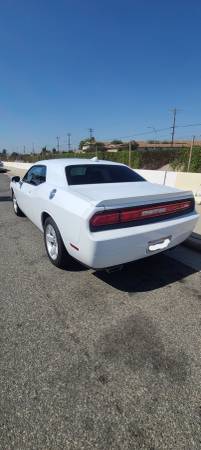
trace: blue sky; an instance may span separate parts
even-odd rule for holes
[[[149,125],[158,129],[170,127],[172,118],[169,109],[175,107],[179,108],[177,121],[178,125],[201,122],[201,4],[199,0],[168,0],[81,0],[1,0],[0,29],[0,147],[20,151],[25,144],[27,151],[34,143],[36,150],[44,145],[51,147],[56,146],[56,136],[59,136],[62,147],[66,146],[66,137],[68,132],[72,132],[72,142],[75,146],[80,139],[88,135],[88,127],[94,128],[96,138],[101,140],[131,135],[137,139],[153,138],[154,134],[138,136],[150,130]],[[177,128],[176,137],[185,138],[201,134],[201,127]],[[168,139],[170,133],[168,129],[158,133],[158,138]]]

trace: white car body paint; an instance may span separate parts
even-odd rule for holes
[[[139,206],[175,200],[193,198],[192,191],[182,191],[177,189],[148,182],[133,182],[104,184],[76,185],[69,186],[66,178],[65,167],[80,164],[120,164],[107,161],[95,161],[75,158],[75,159],[57,159],[41,161],[31,166],[42,165],[47,167],[46,182],[36,186],[23,182],[11,182],[11,188],[15,194],[19,207],[25,214],[42,232],[43,230],[42,217],[44,213],[50,215],[56,223],[60,231],[63,241],[68,253],[87,266],[94,268],[104,268],[118,265],[146,257],[151,254],[163,251],[179,244],[189,237],[195,226],[199,216],[195,211],[186,214],[176,218],[171,218],[158,222],[93,232],[89,228],[89,220],[96,212],[123,207]],[[152,242],[156,242],[156,246],[149,252],[149,246]]]

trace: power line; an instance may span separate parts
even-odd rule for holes
[[[157,129],[156,128],[153,130],[154,127],[149,127],[152,128],[152,131],[146,131],[130,135],[114,137],[115,136],[105,138],[105,140],[122,139],[127,139],[134,138],[138,136],[143,136],[152,134],[157,132],[158,133],[163,131],[167,131],[172,129],[172,126],[168,127]],[[195,124],[190,123],[192,124],[178,125],[175,124],[175,129],[180,128],[184,128],[196,126],[201,126],[201,123],[193,123]]]
[[[182,128],[196,126],[201,126],[201,123],[194,123],[196,124],[192,124],[180,125],[176,126],[176,128]]]
[[[104,138],[108,140],[121,139],[127,139],[134,138],[138,136],[150,135],[150,134],[154,133],[154,131],[146,131],[144,132],[137,133],[130,135],[123,136],[113,137],[115,136],[108,138],[110,137]],[[166,131],[171,129],[171,127],[164,127],[166,128],[156,129],[155,128],[155,132],[156,132]]]
[[[151,134],[163,132],[163,131],[169,133],[173,126],[169,126],[169,127],[160,128],[150,127],[149,131],[141,131],[141,132],[130,135],[119,136],[105,137],[100,139],[111,141],[109,140],[120,139],[126,139],[131,140],[137,138],[135,137],[144,136],[151,135]],[[175,125],[175,130],[178,129],[195,127],[199,127],[201,126],[201,122],[197,122],[195,123],[191,123],[176,125],[176,122]],[[191,138],[190,137],[186,135],[184,136],[179,135],[178,139],[182,140]],[[60,149],[60,137],[58,136],[56,137],[57,141],[57,149]],[[93,135],[94,129],[90,128],[89,127],[90,137],[90,138],[94,136]],[[169,134],[163,133],[157,138],[168,137]],[[36,144],[32,143],[32,153],[35,153],[35,145]],[[39,147],[43,145],[38,143],[37,143],[38,148]],[[50,147],[54,145],[55,144],[49,144]],[[67,134],[70,135],[70,139],[71,137],[71,133]],[[28,147],[25,147],[25,152],[27,148]],[[70,141],[70,146],[72,145]],[[29,148],[29,144],[27,144],[28,146]]]

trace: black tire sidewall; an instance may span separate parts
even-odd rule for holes
[[[24,215],[20,208],[19,208],[16,197],[14,191],[12,191],[12,201],[14,213],[19,217],[22,217]],[[16,200],[17,209],[15,211],[14,204],[14,200],[13,202],[14,197]]]
[[[61,235],[57,226],[54,220],[50,217],[49,217],[45,220],[44,227],[44,241],[47,254],[49,259],[50,259],[51,263],[57,267],[62,268],[66,267],[66,264],[69,258],[69,256],[63,242]],[[56,259],[54,261],[51,257],[48,251],[46,240],[46,229],[49,224],[54,228],[56,235],[58,246],[58,255]]]

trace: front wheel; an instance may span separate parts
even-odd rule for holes
[[[56,224],[52,218],[48,217],[45,221],[44,228],[44,240],[47,253],[48,256],[50,260],[56,267],[61,268],[66,268],[68,263],[71,259],[63,243],[63,241],[58,228]]]
[[[15,196],[14,192],[12,192],[12,199],[13,205],[13,209],[15,213],[18,217],[24,217],[24,213],[22,211],[19,207]]]

